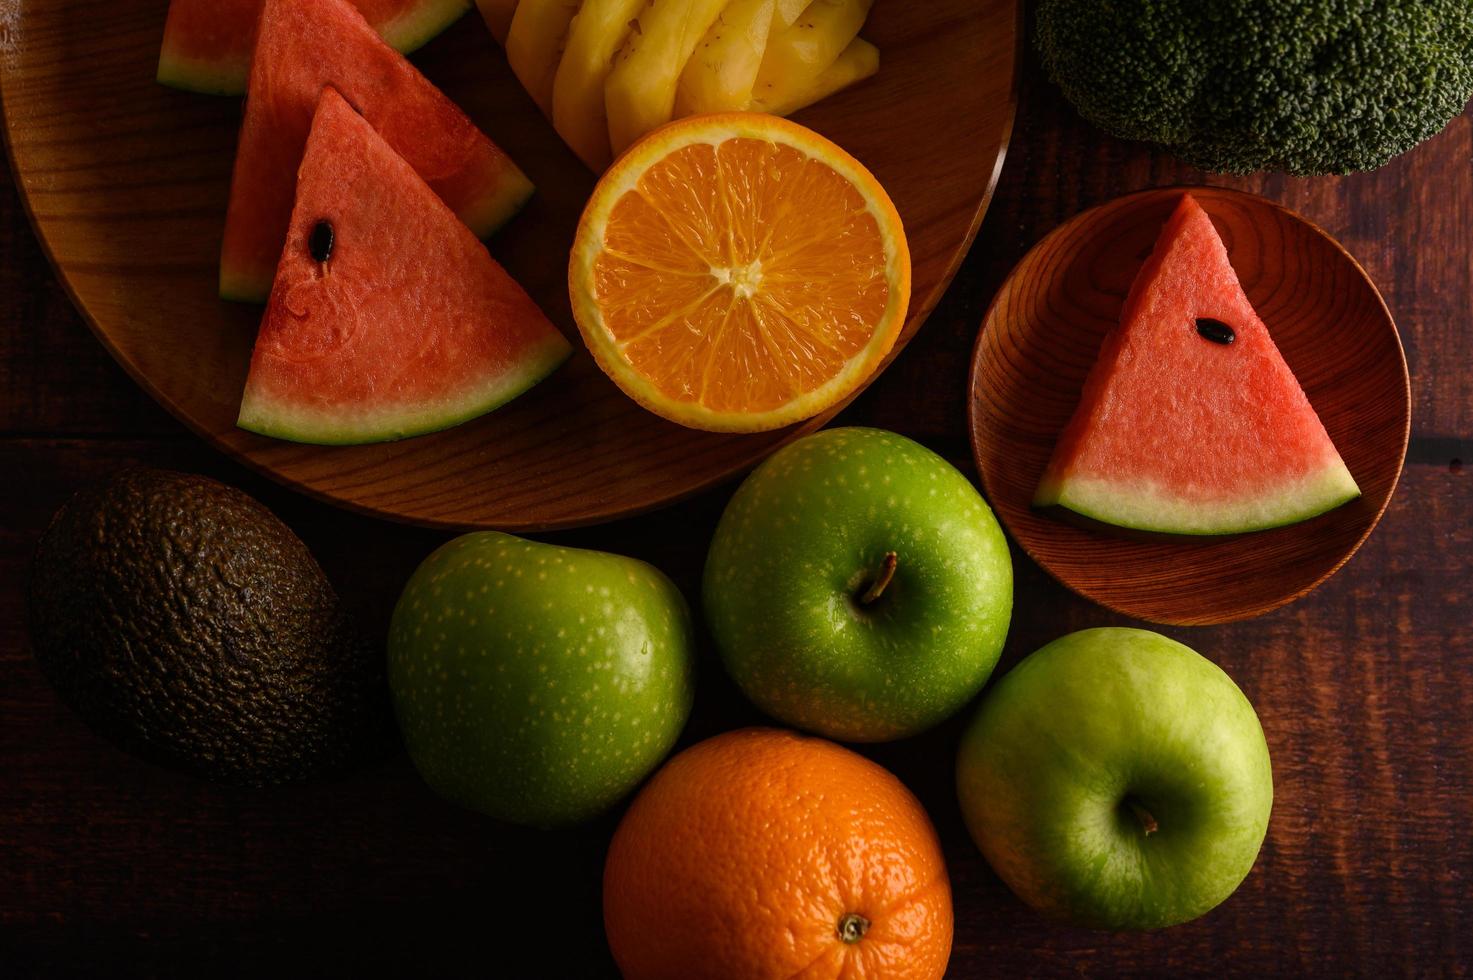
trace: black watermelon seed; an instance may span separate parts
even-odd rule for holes
[[[1235,340],[1235,333],[1232,327],[1222,321],[1211,318],[1197,318],[1196,323],[1196,328],[1199,335],[1208,340],[1221,345],[1231,345]]]
[[[330,259],[334,244],[334,230],[332,224],[326,220],[320,220],[315,226],[309,238],[308,244],[310,253],[316,262],[325,263]]]

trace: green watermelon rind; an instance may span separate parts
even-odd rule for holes
[[[466,209],[458,216],[476,236],[483,240],[491,236],[515,217],[524,209],[535,193],[535,186],[529,177],[518,167],[514,166],[506,173],[504,182],[497,187],[497,191],[476,202],[474,207]]]
[[[197,94],[227,97],[244,95],[249,65],[237,66],[209,61],[195,61],[182,56],[171,57],[168,49],[161,51],[156,77],[157,82],[173,89]]]
[[[391,25],[391,29],[384,34],[385,40],[393,47],[402,53],[409,54],[419,49],[441,34],[473,8],[473,0],[427,0],[418,15],[400,18]]]
[[[1130,486],[1107,478],[1074,475],[1041,484],[1032,504],[1038,509],[1060,507],[1097,523],[1149,533],[1200,537],[1239,534],[1291,525],[1327,513],[1360,496],[1362,491],[1342,461],[1337,458],[1292,485],[1237,500],[1206,503],[1175,496],[1161,488]]]
[[[386,410],[369,422],[344,420],[321,410],[307,410],[280,401],[273,405],[248,388],[243,395],[237,425],[242,429],[281,440],[311,445],[338,446],[391,442],[452,428],[502,407],[546,379],[571,356],[572,347],[560,333],[554,333],[544,342],[523,352],[516,365],[467,394],[430,406],[419,406],[409,410]]]
[[[274,269],[271,277],[266,279],[263,288],[261,280],[238,272],[232,268],[227,268],[222,261],[218,284],[218,295],[220,299],[229,302],[260,305],[267,301],[274,276]]]
[[[159,83],[169,87],[198,94],[218,96],[240,96],[246,92],[250,61],[240,65],[212,61],[198,61],[175,53],[166,45],[161,48],[156,77]],[[419,49],[449,28],[472,8],[474,0],[424,0],[418,12],[394,21],[384,36],[388,44],[406,55]]]

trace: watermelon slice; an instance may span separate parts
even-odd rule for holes
[[[235,95],[245,93],[258,18],[265,0],[171,0],[161,49],[157,77],[162,84],[206,94]],[[408,53],[420,47],[453,23],[471,6],[470,0],[352,0],[380,35],[397,50]]]
[[[283,439],[319,444],[349,444],[390,440],[446,428],[490,411],[529,389],[564,361],[572,349],[535,304],[413,169],[331,87],[324,90],[302,163],[290,228],[252,358],[238,421],[242,428]]]
[[[1059,506],[1093,521],[1143,531],[1190,535],[1239,533],[1298,522],[1334,508],[1360,495],[1359,488],[1242,288],[1210,218],[1190,195],[1184,195],[1131,288],[1119,326],[1106,337],[1098,360],[1087,379],[1080,404],[1061,437],[1035,496],[1035,507]]]
[[[349,0],[265,0],[231,190],[222,249],[220,293],[223,298],[260,303],[269,291],[291,212],[296,175],[322,87],[333,85],[385,138],[479,237],[488,235],[518,211],[533,191],[527,177],[441,92],[425,79],[404,57],[385,44]]]

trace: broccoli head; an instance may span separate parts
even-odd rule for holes
[[[1039,0],[1036,7],[1036,39],[1046,70],[1084,117],[1116,136],[1159,143],[1198,168],[1231,173],[1279,170],[1302,176],[1374,169],[1442,130],[1473,97],[1473,0]]]

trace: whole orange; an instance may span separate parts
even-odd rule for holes
[[[894,775],[871,761],[825,740],[769,729],[748,729],[718,736],[685,750],[665,765],[637,797],[613,837],[604,872],[604,920],[613,956],[628,980],[791,977],[901,980],[942,977],[949,957],[953,928],[950,887],[939,842],[924,808]]]

